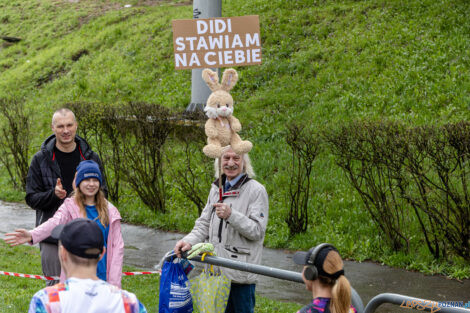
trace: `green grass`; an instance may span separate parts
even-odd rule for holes
[[[0,275],[0,285],[2,301],[0,303],[0,312],[27,312],[29,305],[29,301],[35,292],[45,286],[45,282],[41,280],[11,277]],[[0,249],[2,252],[0,258],[0,266],[4,272],[14,272],[26,274],[42,274],[40,263],[39,249],[31,248],[25,246],[21,246],[16,248],[10,248],[2,241],[0,244]]]
[[[45,287],[45,282],[41,280],[0,275],[0,289],[1,293],[0,312],[5,313],[27,312],[30,301],[35,292]],[[39,249],[27,246],[9,247],[2,241],[0,244],[0,270],[7,272],[12,272],[26,274],[33,274],[42,275],[40,259]],[[135,293],[138,298],[145,306],[148,312],[156,312],[158,305],[159,284],[160,280],[158,275],[138,275],[136,276],[123,276],[122,281],[122,288]],[[261,297],[257,297],[256,302],[256,312],[293,312],[299,310],[301,305],[294,303],[285,303]],[[139,269],[125,266],[123,271],[139,271]]]
[[[341,123],[354,118],[387,118],[413,125],[470,120],[470,22],[467,17],[470,7],[469,1],[397,0],[347,1],[309,0],[287,1],[279,0],[223,1],[223,16],[259,15],[263,50],[263,65],[237,68],[240,78],[232,93],[235,100],[235,113],[244,127],[241,136],[255,143],[251,155],[258,180],[266,185],[270,198],[270,217],[265,244],[270,247],[304,249],[325,241],[335,244],[345,257],[361,261],[370,259],[394,266],[460,278],[470,277],[470,264],[455,257],[436,263],[423,248],[423,240],[411,239],[410,254],[397,253],[387,248],[378,229],[371,220],[359,198],[329,155],[323,154],[316,160],[313,182],[314,190],[310,201],[309,226],[306,233],[290,237],[285,220],[287,212],[286,190],[289,155],[283,136],[287,125],[293,121],[321,126]],[[22,37],[22,42],[0,48],[0,97],[19,97],[29,108],[34,109],[32,151],[36,151],[49,132],[50,117],[54,109],[72,101],[89,101],[107,104],[125,101],[143,101],[161,104],[182,112],[190,101],[190,71],[174,71],[171,20],[192,17],[192,4],[182,1],[100,1],[84,0],[74,3],[47,0],[38,2],[11,0],[0,3],[0,35]],[[118,206],[125,221],[168,230],[190,231],[197,216],[196,208],[175,188],[171,176],[167,174],[167,214],[155,213],[145,207],[128,188]],[[0,169],[0,199],[21,200],[22,193],[14,190],[8,182],[5,172]],[[133,8],[122,8],[127,3],[133,4]]]

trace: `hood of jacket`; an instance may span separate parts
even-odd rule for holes
[[[41,149],[48,157],[52,158],[53,153],[55,145],[56,145],[56,137],[54,133],[44,140],[44,141],[41,145]],[[91,155],[92,151],[89,145],[85,139],[77,135],[75,137],[75,141],[78,145],[81,153],[86,159],[89,159]]]

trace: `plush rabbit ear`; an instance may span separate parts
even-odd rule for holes
[[[237,83],[238,77],[237,71],[234,69],[231,68],[224,71],[222,79],[222,89],[226,91],[230,91],[235,85]]]
[[[221,85],[219,84],[219,80],[217,71],[215,71],[215,72],[209,69],[204,69],[202,73],[202,77],[203,79],[211,90],[214,91],[219,90],[221,89]]]

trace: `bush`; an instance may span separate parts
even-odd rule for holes
[[[109,197],[114,201],[119,201],[121,179],[128,183],[141,199],[143,203],[153,210],[165,212],[165,185],[163,169],[163,147],[172,129],[173,125],[170,120],[170,113],[168,109],[158,105],[140,102],[131,102],[123,104],[109,105],[86,103],[72,103],[68,105],[75,112],[80,124],[79,130],[87,140],[91,140],[103,163],[109,190]]]
[[[409,148],[407,152],[405,166],[412,179],[413,188],[403,188],[403,196],[414,208],[423,232],[427,246],[436,259],[442,256],[446,257],[446,248],[449,247],[452,251],[470,261],[470,200],[469,196],[470,170],[470,122],[461,122],[454,124],[448,124],[441,127],[429,126],[414,128],[408,132],[409,140]],[[426,224],[421,216],[428,220]]]
[[[204,124],[205,118],[201,111],[194,113],[185,113],[184,119],[175,119],[175,134],[179,144],[181,144],[182,150],[177,158],[180,162],[172,162],[168,159],[168,167],[172,177],[179,191],[188,199],[196,205],[199,215],[201,214],[206,202],[206,188],[210,183],[212,170],[211,163],[203,153],[202,149],[206,142],[206,137],[204,129]],[[175,157],[173,153],[169,158]]]
[[[121,171],[124,179],[140,197],[143,203],[153,210],[158,211],[165,212],[165,186],[163,168],[163,147],[168,137],[171,132],[172,124],[170,120],[170,113],[168,109],[159,105],[139,102],[134,102],[123,105],[121,118],[116,121],[117,127],[117,131],[122,141],[121,151],[122,159]]]
[[[17,189],[20,187],[25,191],[27,173],[29,168],[29,150],[31,142],[31,115],[20,100],[13,99],[0,99],[0,117],[5,121],[1,123],[0,154],[0,162],[6,169],[15,188]]]
[[[286,135],[286,141],[291,150],[291,159],[290,166],[288,170],[289,174],[289,185],[288,194],[289,212],[286,220],[289,230],[291,236],[298,233],[306,232],[308,224],[308,209],[312,176],[313,163],[320,150],[320,142],[319,137],[312,128],[308,129],[293,123],[288,128]]]
[[[442,256],[447,257],[446,250],[449,249],[466,260],[470,260],[470,199],[469,195],[470,163],[470,123],[466,121],[442,126],[428,126],[409,128],[400,123],[387,121],[372,122],[358,120],[332,129],[325,133],[325,138],[338,164],[346,174],[350,182],[360,195],[368,211],[390,243],[394,250],[409,249],[414,225],[418,224],[422,235],[419,239],[425,241],[429,251],[436,259]],[[414,215],[410,215],[410,207]]]
[[[401,172],[404,157],[403,153],[406,143],[406,139],[403,135],[402,126],[397,123],[389,122],[373,122],[357,120],[332,129],[325,133],[325,139],[329,146],[332,153],[335,157],[336,163],[346,174],[351,184],[359,193],[367,210],[376,224],[378,225],[386,239],[396,252],[404,247],[409,248],[408,236],[405,232],[406,227],[410,222],[406,207],[406,202],[399,198],[400,191],[398,187],[399,181],[404,178],[396,174]]]

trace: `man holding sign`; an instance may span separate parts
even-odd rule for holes
[[[77,165],[83,160],[92,160],[98,163],[103,173],[103,169],[98,155],[92,151],[85,140],[76,135],[78,125],[74,114],[71,110],[63,108],[58,110],[53,114],[51,128],[54,133],[44,141],[39,152],[35,153],[29,168],[26,184],[26,203],[32,208],[36,210],[36,227],[52,217],[64,200],[73,190],[72,185]],[[49,237],[40,243],[42,269],[45,276],[59,276],[61,271],[58,253],[57,240]],[[57,281],[47,281],[49,287],[59,282]],[[103,189],[107,196],[107,190],[106,185],[103,179]]]
[[[222,129],[211,130],[206,123],[205,131],[209,138],[207,147],[213,145],[222,149],[220,158],[218,149],[203,150],[208,157],[216,157],[216,181],[212,184],[207,203],[201,215],[196,221],[193,230],[175,245],[174,250],[179,257],[181,252],[188,251],[195,245],[202,242],[208,242],[212,244],[218,257],[260,265],[269,211],[268,195],[264,186],[252,178],[254,174],[247,152],[251,149],[251,143],[245,152],[225,144],[234,144],[230,138],[223,144],[220,139],[228,134],[233,137],[242,125],[232,128],[234,121],[225,119],[230,113],[208,116],[217,120]],[[261,42],[258,16],[235,17],[185,20],[173,20],[173,31],[175,62],[175,69],[218,68],[261,64]],[[225,313],[253,313],[255,305],[255,291],[257,274],[225,268],[223,272],[231,281],[231,288]],[[226,106],[225,111],[232,110],[233,101],[229,94],[226,100],[222,93],[226,93],[234,86],[235,75],[230,78],[225,73],[220,86],[217,74],[208,74],[204,80],[213,92],[208,101],[207,109],[221,110]],[[215,107],[208,104],[213,96]],[[220,131],[225,135],[215,136]],[[224,175],[219,175],[221,170]],[[224,123],[224,118],[228,123]]]

